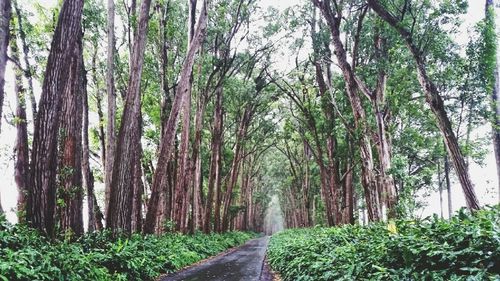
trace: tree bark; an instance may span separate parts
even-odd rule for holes
[[[104,132],[104,116],[102,108],[103,108],[102,102],[103,98],[102,92],[100,88],[97,70],[97,59],[98,55],[99,45],[97,39],[93,43],[94,51],[92,57],[92,77],[93,85],[95,89],[95,96],[97,109],[98,121],[99,119],[98,128],[98,136],[100,147],[101,157],[100,155],[102,166],[105,167],[106,163],[107,155],[106,146],[106,142],[105,140],[106,136]],[[107,207],[107,200],[105,200],[105,204]]]
[[[82,156],[82,112],[83,108],[82,103],[82,77],[81,73],[83,60],[82,39],[82,34],[80,33],[77,40],[79,41],[73,50],[73,55],[68,63],[70,67],[68,75],[68,81],[63,91],[61,110],[59,136],[60,139],[58,177],[58,192],[59,198],[63,202],[57,206],[59,213],[59,219],[61,231],[65,232],[70,231],[76,236],[80,236],[84,233],[83,224],[83,216],[82,212],[83,204],[82,173],[81,166]]]
[[[131,69],[125,106],[120,127],[114,160],[112,176],[110,187],[110,197],[106,219],[106,227],[111,229],[114,233],[121,232],[126,234],[130,234],[132,230],[131,220],[132,216],[134,187],[135,169],[136,162],[134,152],[136,152],[140,141],[140,126],[139,122],[141,107],[141,100],[140,87],[146,42],[151,0],[144,0],[141,4],[138,26],[137,36],[135,38],[131,60]]]
[[[65,0],[62,5],[60,13],[52,42],[45,73],[39,107],[35,124],[31,165],[31,184],[32,188],[27,203],[27,219],[31,226],[38,229],[49,236],[53,235],[55,220],[54,216],[56,199],[57,137],[62,93],[68,82],[68,76],[70,68],[70,60],[77,45],[77,41],[81,31],[81,23],[83,4],[83,0]]]
[[[222,225],[219,231],[227,231],[230,218],[230,208],[232,201],[232,193],[235,186],[236,185],[240,167],[242,154],[242,149],[243,143],[247,133],[247,129],[249,125],[253,115],[253,108],[254,108],[252,104],[248,104],[245,109],[241,118],[239,127],[237,132],[235,148],[234,149],[234,156],[231,167],[229,181],[226,187],[226,192],[223,199],[223,205],[224,203],[222,218]]]
[[[422,53],[413,42],[412,34],[402,26],[398,19],[393,16],[380,4],[378,0],[368,0],[369,5],[381,18],[395,29],[404,40],[416,64],[417,70],[418,80],[426,97],[426,100],[437,119],[438,126],[444,138],[445,144],[458,178],[461,184],[468,208],[474,210],[480,209],[480,206],[471,179],[456,137],[445,109],[443,101],[436,86],[427,73],[426,67]]]
[[[5,77],[5,73],[7,61],[7,51],[9,43],[9,36],[10,32],[9,29],[11,14],[11,5],[10,0],[2,0],[0,3],[0,119],[3,119],[2,111],[5,92],[4,91]],[[0,133],[1,131],[1,120],[0,121]]]
[[[29,156],[28,135],[26,109],[26,96],[22,78],[22,70],[15,66],[14,67],[15,79],[14,92],[16,96],[16,119],[15,123],[16,127],[16,138],[14,150],[15,159],[14,170],[14,176],[18,191],[17,209],[18,221],[20,223],[25,223],[26,209],[26,201],[28,193],[29,183]],[[12,56],[14,60],[19,60],[19,51],[16,39],[18,39],[15,33],[10,43]]]
[[[449,159],[447,153],[444,157],[444,166],[445,180],[447,192],[448,206],[448,218],[451,218],[453,213],[452,200],[451,190],[450,171]],[[445,147],[446,149],[446,144]]]
[[[142,198],[144,191],[144,185],[142,179],[142,165],[141,161],[142,153],[142,145],[140,141],[141,135],[141,128],[138,135],[135,137],[138,138],[137,143],[137,147],[134,153],[134,162],[133,195],[132,213],[131,224],[132,232],[139,233],[142,231],[143,216],[142,213]],[[142,124],[142,117],[140,114],[139,119],[139,123]]]
[[[173,148],[173,143],[179,119],[179,113],[184,104],[190,84],[189,80],[194,62],[195,55],[202,43],[205,37],[207,25],[207,0],[204,0],[194,37],[192,42],[189,46],[187,55],[182,68],[180,79],[170,114],[160,144],[160,149],[157,167],[153,179],[152,193],[149,201],[144,230],[145,233],[152,233],[155,228],[155,216],[157,212],[159,199],[159,194],[161,190],[161,185],[167,171],[167,164],[171,156]]]
[[[361,181],[365,194],[369,220],[372,221],[378,221],[383,217],[380,209],[379,192],[379,188],[374,169],[374,164],[370,141],[369,139],[370,133],[366,123],[367,120],[365,111],[358,93],[360,86],[356,80],[353,69],[347,60],[346,52],[343,44],[340,38],[340,31],[341,15],[335,15],[330,5],[330,1],[326,0],[321,1],[317,0],[311,0],[322,12],[330,29],[332,37],[332,41],[339,66],[342,72],[346,85],[346,90],[353,112],[355,125],[361,133],[360,140],[360,153],[362,161],[362,170]]]
[[[193,179],[193,230],[201,229],[202,225],[202,212],[203,214],[202,205],[202,162],[201,155],[202,131],[204,115],[205,111],[206,103],[205,95],[203,93],[199,93],[195,117],[195,126],[194,133],[195,135],[193,144],[192,159],[192,163],[195,165],[192,167]]]
[[[94,178],[90,166],[90,152],[88,131],[89,129],[89,114],[87,85],[86,72],[84,65],[82,65],[82,79],[83,83],[82,87],[83,109],[82,144],[82,162],[83,184],[87,194],[88,218],[88,232],[99,231],[103,229],[102,221],[103,217],[96,200],[94,189]]]
[[[222,142],[223,110],[223,90],[222,83],[220,83],[215,90],[215,99],[213,123],[213,128],[211,144],[211,154],[210,167],[208,179],[208,187],[207,196],[204,208],[204,217],[203,230],[205,233],[209,233],[211,229],[210,225],[214,199],[214,190],[215,188],[215,201],[218,201],[220,190],[220,184],[216,184],[220,178],[221,157]],[[214,227],[215,229],[215,222]]]
[[[191,71],[185,94],[183,106],[181,114],[182,116],[182,123],[181,142],[179,150],[179,158],[177,169],[177,181],[174,195],[175,199],[174,213],[175,215],[174,220],[176,223],[176,230],[186,233],[187,229],[186,220],[187,218],[188,206],[190,202],[189,197],[189,193],[191,178],[191,172],[189,154],[190,132],[191,110],[191,92],[193,76]],[[190,45],[194,36],[196,8],[197,0],[189,0],[189,9],[188,38],[189,45]]]
[[[105,210],[107,210],[110,198],[110,189],[113,170],[113,165],[115,156],[116,136],[115,130],[116,108],[116,96],[114,76],[115,48],[115,33],[114,29],[115,13],[114,0],[108,0],[107,5],[107,41],[108,39],[107,48],[107,63],[106,75],[107,107],[106,147],[107,157],[104,164],[105,172]]]

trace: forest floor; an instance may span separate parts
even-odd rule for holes
[[[245,244],[233,250],[193,266],[187,268],[176,273],[168,275],[160,279],[160,281],[250,281],[268,281],[273,280],[268,268],[263,266],[267,247],[269,240],[268,236],[251,240]]]

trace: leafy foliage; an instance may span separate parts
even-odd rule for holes
[[[373,224],[365,227],[357,225],[334,228],[289,229],[273,236],[268,249],[268,259],[272,267],[281,274],[284,280],[459,280],[497,280],[500,276],[500,205],[471,214],[463,209],[449,221],[439,219],[435,216],[419,221],[409,221],[401,220],[396,222],[396,231],[388,228],[386,224]]]
[[[0,280],[149,280],[153,280],[163,273],[169,273],[243,243],[256,234],[241,232],[230,232],[222,234],[208,234],[183,235],[171,233],[160,236],[148,236],[134,235],[129,238],[111,239],[111,233],[105,231],[88,234],[74,242],[64,241],[51,241],[41,236],[37,232],[22,225],[11,225],[2,217],[0,221]]]

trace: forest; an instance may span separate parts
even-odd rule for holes
[[[284,280],[498,280],[500,273],[500,92],[497,4],[494,0],[315,0],[289,1],[241,0],[0,0],[0,220],[0,280],[152,280],[251,241],[263,241],[271,273]],[[483,185],[478,171],[488,167],[490,181]],[[472,8],[479,6],[482,14],[476,22],[470,19]],[[421,216],[423,210],[431,210],[431,217]]]

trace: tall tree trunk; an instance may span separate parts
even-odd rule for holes
[[[384,117],[388,113],[380,109],[386,106],[385,97],[387,78],[387,73],[383,66],[385,61],[387,61],[387,53],[385,45],[385,40],[380,33],[379,27],[375,26],[374,37],[375,56],[379,64],[377,83],[375,91],[371,96],[371,101],[374,111],[375,118],[377,126],[377,138],[374,142],[377,148],[379,172],[378,181],[379,190],[383,193],[382,198],[387,208],[387,217],[391,219],[396,217],[396,205],[397,201],[395,184],[393,179],[389,172],[391,168],[391,145],[390,138],[386,129],[388,125]]]
[[[500,203],[500,96],[500,77],[499,75],[500,61],[498,49],[498,41],[494,0],[486,0],[485,9],[485,16],[486,28],[493,30],[487,33],[487,38],[484,40],[487,41],[488,47],[491,48],[490,53],[496,57],[488,59],[494,59],[494,63],[490,66],[494,67],[491,83],[492,110],[493,144],[496,162],[498,185],[498,199]]]
[[[60,142],[59,155],[58,180],[58,194],[63,203],[57,206],[59,211],[60,228],[64,232],[70,231],[77,236],[82,235],[84,231],[83,226],[83,216],[82,212],[83,204],[82,175],[81,165],[82,155],[82,112],[83,108],[82,103],[82,77],[81,73],[83,60],[82,39],[82,34],[78,35],[78,42],[73,51],[73,55],[69,63],[70,67],[68,75],[68,82],[65,87],[63,92],[61,110],[61,117],[59,133]]]
[[[107,125],[106,129],[107,159],[103,159],[105,171],[105,210],[107,211],[110,198],[110,189],[113,170],[113,165],[115,158],[116,135],[115,130],[116,108],[116,96],[114,76],[115,50],[115,35],[114,27],[115,13],[114,0],[108,0],[107,5],[108,5],[107,10],[107,56],[106,83],[107,99]]]
[[[330,1],[325,0],[321,1],[317,0],[311,0],[322,12],[330,29],[332,37],[332,41],[339,66],[342,72],[346,85],[346,91],[353,111],[355,124],[356,128],[362,133],[359,141],[360,147],[361,162],[362,170],[361,181],[365,194],[369,220],[372,221],[379,221],[382,217],[379,198],[379,189],[374,169],[374,163],[370,140],[369,139],[370,133],[366,124],[367,118],[360,98],[358,94],[359,86],[351,66],[348,62],[346,52],[343,44],[340,38],[340,29],[341,17],[334,14],[330,5]]]
[[[247,106],[245,109],[237,132],[235,148],[234,149],[234,155],[231,167],[229,180],[226,187],[226,192],[223,199],[223,203],[222,226],[218,231],[227,231],[228,224],[230,219],[229,217],[230,215],[229,211],[232,201],[232,196],[233,190],[237,182],[241,162],[242,152],[242,147],[246,133],[247,127],[252,115],[251,106]]]
[[[316,31],[316,11],[314,8],[313,13],[313,19],[311,23],[311,37],[313,42],[315,74],[315,79],[318,85],[319,93],[321,97],[321,106],[322,112],[326,120],[326,141],[327,163],[319,165],[325,169],[321,175],[329,177],[323,181],[327,184],[328,191],[324,191],[325,200],[328,200],[327,205],[327,217],[330,225],[337,225],[340,221],[339,205],[338,202],[340,201],[338,197],[340,188],[340,183],[338,173],[338,166],[335,159],[336,140],[333,134],[335,120],[332,106],[328,99],[327,87],[330,83],[329,78],[325,81],[321,59],[321,54],[320,47],[322,42],[317,40],[319,37]],[[310,127],[314,130],[315,140],[318,152],[317,161],[323,162],[323,154],[314,122]],[[325,48],[326,56],[331,56],[329,44],[324,44]],[[328,72],[330,65],[325,66]]]
[[[175,214],[174,220],[176,223],[176,230],[180,231],[183,233],[187,232],[186,219],[189,201],[188,199],[190,183],[190,163],[189,154],[191,110],[191,92],[193,76],[191,71],[184,99],[182,111],[182,125],[181,142],[179,150],[179,158],[177,170],[177,181],[174,195],[175,199],[174,215]],[[189,45],[192,44],[195,28],[196,0],[189,0],[189,9],[188,38]]]
[[[195,165],[192,167],[193,179],[193,230],[201,229],[202,225],[202,212],[203,214],[202,205],[202,164],[201,153],[202,131],[205,108],[206,107],[205,103],[206,101],[204,93],[199,93],[195,117],[195,127],[194,131],[195,137],[193,145],[192,158],[192,163]]]
[[[210,225],[213,207],[212,203],[214,200],[214,190],[215,188],[215,201],[218,201],[220,185],[217,184],[217,179],[220,179],[220,171],[222,142],[223,108],[223,90],[222,83],[220,83],[215,90],[215,99],[213,123],[213,128],[211,144],[211,150],[210,167],[208,179],[208,187],[207,196],[204,208],[204,217],[203,230],[205,233],[209,233],[211,228]]]
[[[94,51],[92,57],[92,79],[95,90],[96,88],[95,96],[97,109],[98,121],[99,119],[98,128],[98,137],[100,146],[101,158],[101,162],[103,167],[105,167],[107,159],[106,144],[105,140],[106,136],[104,132],[104,114],[102,109],[103,107],[102,103],[103,97],[102,92],[100,89],[99,81],[97,71],[97,60],[99,47],[98,44],[98,40],[93,42]],[[107,205],[107,200],[105,200],[105,205]]]
[[[207,0],[204,0],[203,4],[195,33],[192,42],[189,46],[187,55],[182,68],[180,79],[170,114],[160,144],[160,148],[157,167],[153,179],[152,193],[149,201],[144,230],[145,233],[152,233],[155,228],[155,216],[157,212],[159,200],[159,194],[161,191],[161,185],[167,171],[167,167],[173,148],[173,143],[179,119],[179,113],[185,102],[187,93],[189,90],[190,82],[189,82],[194,62],[195,55],[200,47],[205,37],[207,24]]]
[[[47,63],[34,132],[33,146],[30,171],[32,188],[27,203],[27,220],[31,226],[50,236],[53,235],[55,220],[54,216],[56,197],[57,138],[62,95],[67,83],[71,65],[69,63],[81,32],[81,23],[83,4],[83,0],[65,0],[62,5],[55,30]]]
[[[1,131],[1,125],[3,102],[5,93],[4,91],[5,77],[5,73],[7,61],[7,51],[9,43],[9,36],[10,32],[9,28],[11,15],[11,5],[10,0],[2,0],[0,3],[0,133]]]
[[[26,207],[26,198],[28,193],[29,183],[29,156],[28,135],[26,109],[26,99],[25,90],[23,86],[22,74],[22,70],[16,66],[14,67],[15,79],[14,92],[16,96],[16,138],[14,150],[15,157],[14,172],[14,176],[18,191],[17,209],[18,219],[19,223],[25,223]],[[19,60],[19,51],[15,34],[11,41],[11,51],[13,59],[17,61]]]
[[[90,166],[90,156],[89,137],[88,133],[89,127],[89,112],[88,99],[87,84],[86,71],[83,64],[81,72],[83,82],[82,87],[83,109],[82,144],[82,162],[83,184],[87,194],[88,220],[88,232],[99,231],[103,228],[102,222],[103,216],[98,206],[94,190],[94,178]]]
[[[20,10],[17,1],[13,1],[13,5],[16,12],[17,17],[18,29],[18,34],[22,44],[24,62],[26,70],[25,75],[28,81],[28,86],[30,102],[31,104],[33,123],[35,123],[37,112],[37,105],[34,93],[33,80],[33,70],[29,61],[29,49],[28,45],[26,41],[26,35],[23,26],[23,18]]]
[[[414,43],[411,33],[407,30],[401,24],[398,19],[393,16],[380,4],[378,0],[367,0],[370,6],[379,16],[396,30],[405,41],[407,47],[412,55],[416,65],[419,82],[426,97],[426,100],[437,119],[438,126],[443,136],[448,153],[462,187],[468,209],[476,210],[480,208],[478,200],[474,190],[474,187],[472,182],[455,134],[453,130],[445,109],[443,101],[436,86],[429,76],[428,76],[424,60],[420,51]]]
[[[140,126],[139,122],[141,107],[141,100],[140,87],[146,42],[151,0],[144,0],[141,4],[138,26],[138,31],[134,41],[133,54],[131,58],[131,69],[125,106],[120,127],[114,159],[114,163],[110,188],[110,197],[106,219],[106,227],[116,232],[123,232],[129,235],[132,230],[131,226],[134,186],[133,184],[136,173],[134,172],[136,163],[135,154],[139,145],[140,139]]]

